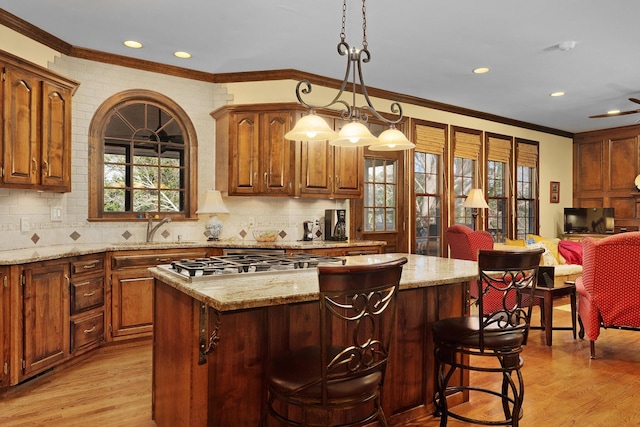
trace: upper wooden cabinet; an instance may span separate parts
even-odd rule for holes
[[[298,104],[254,104],[225,106],[211,113],[216,120],[216,185],[218,190],[225,191],[230,195],[288,196],[326,198],[362,198],[363,184],[363,149],[331,147],[327,141],[288,141],[283,137],[303,111]],[[344,122],[329,116],[324,116],[338,130]]]
[[[364,160],[363,147],[335,147],[330,145],[328,141],[301,141],[296,169],[300,172],[297,176],[296,195],[302,197],[353,198],[363,197],[363,174]],[[328,122],[334,124],[334,129],[338,130],[345,123],[325,116]]]
[[[48,70],[26,62],[0,51],[0,67],[2,74],[2,87],[0,91],[0,116],[2,131],[0,141],[1,149],[0,170],[1,176],[0,185],[6,187],[65,192],[71,191],[71,133],[72,95],[79,84],[73,81],[54,74]]]
[[[216,133],[216,182],[219,189],[231,195],[265,195],[284,196],[293,195],[293,175],[294,143],[283,138],[290,128],[293,116],[290,111],[271,108],[256,108],[256,106],[229,106],[211,113],[217,122]]]

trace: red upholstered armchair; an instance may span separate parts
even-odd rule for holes
[[[475,231],[465,225],[459,224],[454,224],[447,229],[446,233],[447,241],[449,246],[451,258],[474,261],[478,261],[478,250],[483,249],[492,250],[494,245],[493,237],[490,233],[481,230]]]
[[[494,243],[492,235],[486,231],[481,230],[475,231],[463,224],[454,224],[447,229],[446,236],[450,252],[450,258],[474,261],[478,261],[478,253],[480,249],[493,250]],[[470,293],[473,298],[478,298],[478,286],[470,286]],[[491,312],[494,307],[489,302],[485,300],[484,311]]]
[[[591,238],[585,238],[582,242],[583,267],[582,276],[576,279],[578,313],[581,325],[580,336],[583,339],[585,332],[590,342],[590,348],[591,358],[595,358],[595,342],[599,336],[601,326],[605,328],[640,329],[640,232],[629,232],[608,237],[598,241]]]

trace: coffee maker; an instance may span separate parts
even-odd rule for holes
[[[313,221],[304,221],[303,224],[303,241],[312,241],[313,239]]]
[[[346,209],[325,209],[324,228],[324,236],[325,240],[338,241],[345,241],[349,238],[346,235]]]

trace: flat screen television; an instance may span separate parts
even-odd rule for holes
[[[564,230],[566,234],[577,233],[585,233],[610,234],[614,233],[614,208],[564,208]]]

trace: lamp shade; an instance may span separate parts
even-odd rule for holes
[[[411,149],[415,147],[415,144],[409,141],[403,133],[394,127],[392,127],[382,132],[378,138],[378,142],[369,146],[369,150],[374,151],[398,151]]]
[[[285,138],[289,140],[310,141],[318,141],[335,139],[338,134],[331,128],[329,126],[325,120],[311,111],[309,114],[302,117],[297,121],[293,129],[285,134]]]
[[[214,190],[208,190],[206,196],[204,204],[195,212],[199,214],[202,213],[229,213],[228,209],[225,205],[222,199],[220,191]]]
[[[479,208],[483,209],[490,208],[485,200],[483,190],[479,188],[472,188],[469,192],[465,201],[463,204],[463,207],[468,208]]]
[[[352,121],[343,127],[338,134],[338,138],[329,141],[330,145],[336,146],[347,147],[368,146],[377,143],[378,139],[373,135],[365,125],[357,121]]]

